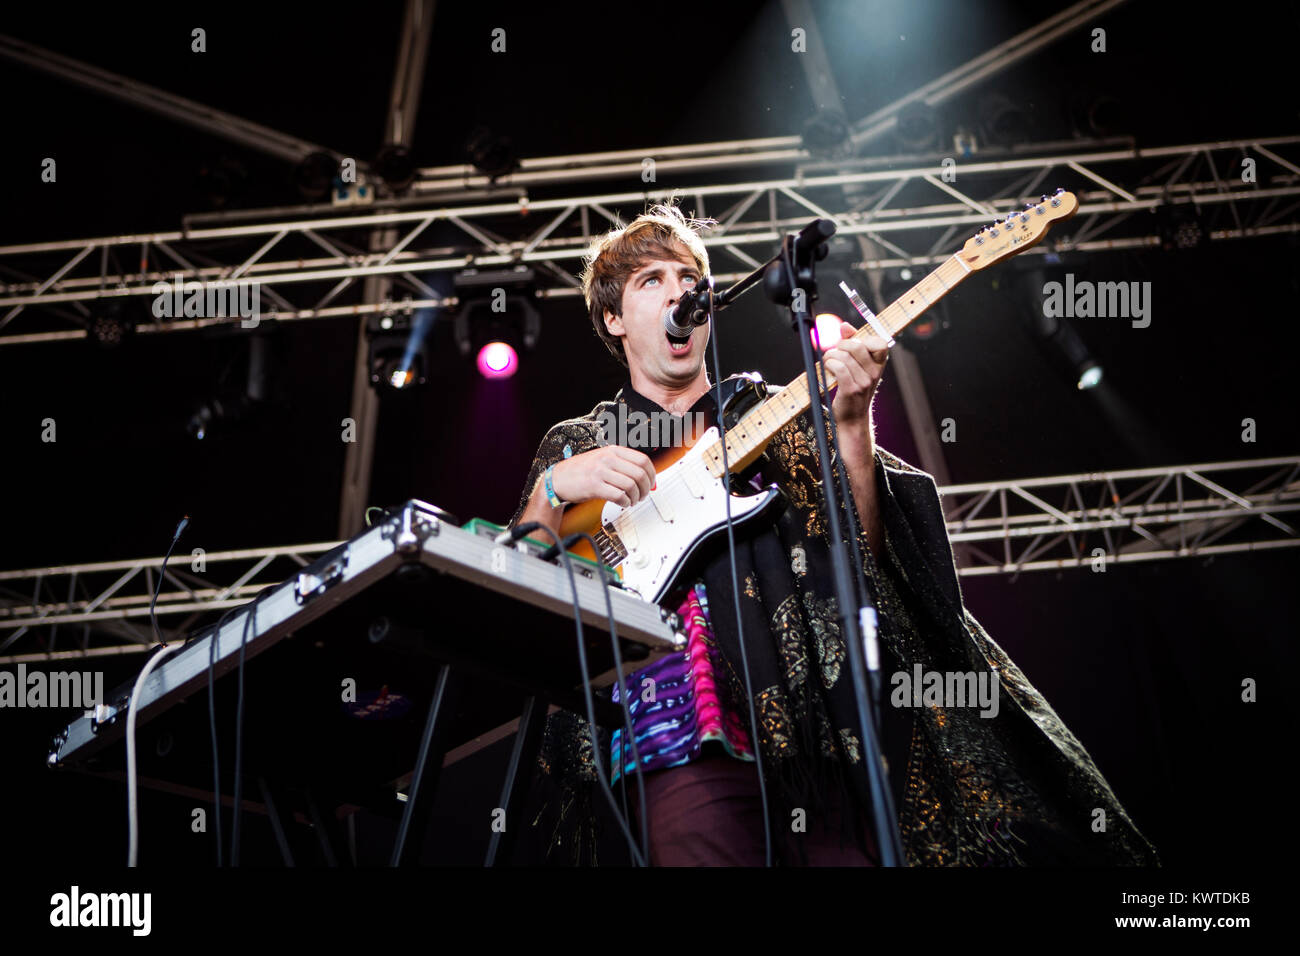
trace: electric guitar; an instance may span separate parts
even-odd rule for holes
[[[561,521],[561,535],[587,531],[598,544],[599,556],[582,540],[571,551],[617,568],[625,588],[660,604],[676,584],[712,553],[719,535],[725,537],[728,495],[733,526],[737,534],[759,526],[786,503],[777,485],[749,494],[736,476],[756,461],[773,437],[812,405],[805,375],[770,394],[763,380],[752,376],[730,379],[714,387],[692,410],[688,422],[701,411],[711,426],[692,442],[650,455],[656,472],[656,489],[628,508],[598,498],[567,506]],[[849,298],[868,321],[853,337],[865,338],[874,332],[889,340],[970,274],[1013,256],[1041,241],[1053,223],[1069,219],[1079,209],[1076,195],[1058,188],[1057,193],[978,231],[961,249],[876,316],[854,294]],[[724,484],[723,444],[734,487]],[[835,378],[827,373],[821,389],[832,388]],[[714,410],[722,408],[721,422]]]

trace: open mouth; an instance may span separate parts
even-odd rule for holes
[[[681,353],[685,352],[689,349],[691,339],[689,335],[685,337],[679,337],[666,333],[670,348],[675,353]]]

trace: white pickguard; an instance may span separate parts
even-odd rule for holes
[[[602,511],[602,525],[614,530],[629,555],[618,568],[625,587],[656,603],[662,600],[678,569],[705,533],[726,524],[728,497],[732,520],[739,521],[771,500],[772,492],[742,496],[729,493],[721,479],[711,476],[702,455],[719,437],[718,428],[712,427],[677,462],[656,474],[656,489],[628,509],[607,501]]]

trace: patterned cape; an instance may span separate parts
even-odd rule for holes
[[[1082,744],[964,605],[936,484],[931,476],[877,446],[874,465],[886,554],[873,556],[860,529],[857,540],[870,595],[878,610],[882,664],[881,736],[906,860],[910,865],[1159,865],[1155,850],[1130,819]],[[737,543],[740,601],[773,826],[788,826],[795,808],[815,817],[833,786],[866,809],[868,793],[845,644],[841,637],[829,550],[826,499],[811,419],[805,412],[777,434],[746,478],[780,486],[788,503],[773,524]],[[539,762],[540,786],[553,795],[536,824],[550,811],[551,848],[577,863],[596,863],[596,776],[588,727],[583,717],[562,710],[549,717]],[[690,583],[703,581],[711,604],[719,691],[726,705],[749,718],[726,545]],[[549,465],[600,446],[603,422],[617,416],[617,402],[643,412],[664,410],[634,390],[629,380],[612,401],[601,401],[586,415],[551,426],[538,448],[511,524],[517,524],[536,482]],[[944,706],[952,701],[894,693],[894,674],[969,673],[997,682],[997,706]],[[609,767],[608,735],[599,733],[603,765]],[[847,515],[840,509],[842,535],[848,535]]]

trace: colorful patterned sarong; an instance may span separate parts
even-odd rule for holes
[[[672,654],[625,678],[637,751],[646,772],[684,764],[700,757],[705,742],[716,741],[733,757],[753,762],[754,754],[744,716],[725,709],[719,698],[714,677],[716,646],[709,616],[707,597],[703,583],[698,581],[686,596],[677,612],[685,626],[689,642],[685,651]],[[632,772],[637,766],[631,746],[625,747],[623,730],[612,733],[612,783],[624,772]],[[612,693],[616,704],[622,700],[617,686]]]

